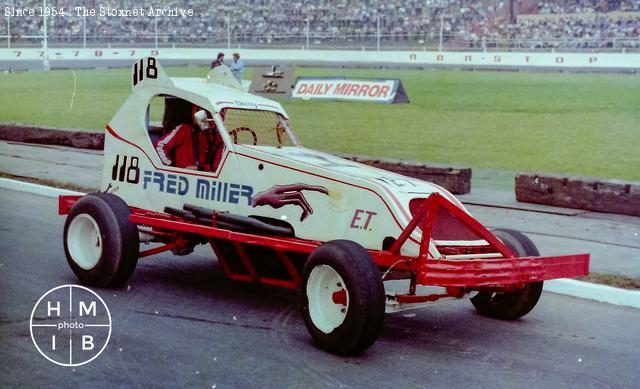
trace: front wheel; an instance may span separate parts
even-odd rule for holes
[[[112,194],[104,193],[93,193],[80,198],[72,208],[67,217],[64,228],[64,248],[67,260],[72,270],[83,284],[98,287],[118,286],[128,280],[132,274],[137,264],[139,249],[139,236],[137,226],[128,220],[130,210],[127,204],[120,198]]]
[[[340,355],[353,355],[364,351],[374,343],[382,329],[385,306],[385,294],[381,274],[367,250],[355,242],[343,240],[335,240],[321,245],[311,254],[305,265],[303,272],[302,293],[303,297],[302,312],[306,326],[316,345],[323,350]]]
[[[535,306],[539,300],[543,289],[543,282],[527,283],[523,288],[509,293],[482,292],[471,298],[471,302],[478,312],[486,316],[504,320],[513,320],[521,317],[529,313]],[[527,236],[520,232],[507,229],[498,229],[491,232],[516,254],[520,257],[533,256],[539,256],[540,254],[535,245]]]

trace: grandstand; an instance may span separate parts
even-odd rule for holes
[[[359,48],[363,47],[443,49],[447,50],[492,49],[544,50],[551,49],[578,50],[586,49],[617,50],[640,49],[640,0],[568,0],[548,1],[526,0],[401,0],[390,2],[371,0],[313,0],[284,2],[272,0],[224,0],[213,2],[206,0],[160,1],[163,6],[186,6],[194,10],[194,17],[78,17],[73,10],[75,6],[126,8],[140,7],[140,3],[132,0],[49,0],[46,5],[65,9],[67,17],[47,17],[47,37],[49,46],[154,45],[162,46],[207,45],[232,45],[246,48],[271,46],[288,47]],[[29,17],[0,17],[0,47],[40,45],[44,35],[44,16]],[[4,3],[28,7],[42,6],[42,0],[10,1]]]

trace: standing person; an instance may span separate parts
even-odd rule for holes
[[[238,53],[233,53],[233,61],[230,67],[231,72],[241,85],[243,80],[243,76],[244,64],[240,57]]]
[[[217,56],[216,60],[211,63],[211,69],[220,66],[224,64],[224,54],[223,52],[219,52]]]

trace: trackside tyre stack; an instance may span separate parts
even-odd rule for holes
[[[107,193],[92,193],[81,198],[74,204],[67,217],[64,228],[64,249],[67,260],[72,270],[83,284],[96,287],[114,287],[126,282],[132,274],[137,264],[139,248],[139,236],[137,226],[129,221],[130,210],[127,204],[118,196]]]
[[[304,266],[301,290],[303,298],[302,313],[307,328],[317,346],[326,351],[341,355],[355,355],[365,350],[375,342],[383,326],[385,307],[385,294],[381,274],[367,250],[355,242],[344,240],[334,240],[320,246],[312,252]]]
[[[529,313],[536,305],[541,295],[543,288],[543,282],[528,283],[524,288],[508,293],[498,293],[482,292],[470,299],[473,305],[479,313],[489,317],[505,320],[513,320],[521,317]],[[540,255],[535,245],[527,236],[520,232],[507,229],[498,229],[491,232],[520,257],[533,256],[538,256]]]

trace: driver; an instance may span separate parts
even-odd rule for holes
[[[192,105],[192,122],[179,125],[162,137],[155,146],[158,154],[164,164],[182,168],[204,171],[214,171],[221,158],[223,147],[222,140],[213,121],[211,113],[196,105]]]

